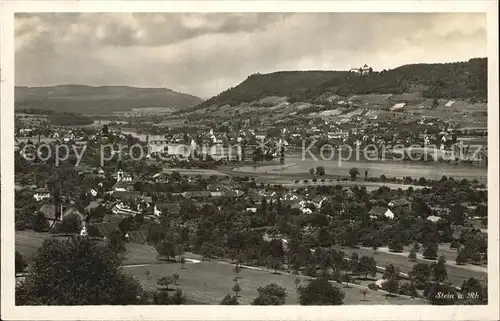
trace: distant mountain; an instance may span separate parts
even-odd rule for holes
[[[164,88],[140,88],[124,86],[95,86],[77,85],[58,85],[60,86],[42,87],[15,87],[15,104],[16,108],[30,108],[54,110],[61,112],[96,113],[106,113],[116,111],[125,111],[133,108],[152,107],[163,107],[178,110],[190,108],[204,101],[197,97]]]
[[[201,108],[213,105],[237,105],[241,103],[255,101],[267,96],[287,96],[289,101],[312,101],[325,93],[336,94],[342,96],[348,96],[364,94],[399,94],[417,91],[421,91],[425,98],[445,98],[487,100],[487,58],[475,58],[465,62],[430,64],[410,64],[393,69],[379,72],[370,72],[364,75],[346,71],[286,71],[267,74],[255,74],[250,76],[236,87],[227,90],[201,103],[195,109]]]

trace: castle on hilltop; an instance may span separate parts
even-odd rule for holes
[[[352,68],[351,67],[350,72],[355,73],[361,75],[365,75],[370,73],[373,72],[373,69],[366,64],[364,66],[357,68]]]

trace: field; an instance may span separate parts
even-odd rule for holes
[[[189,299],[210,304],[217,304],[227,294],[235,295],[232,290],[235,275],[233,271],[233,265],[223,261],[207,261],[198,263],[187,263],[184,270],[178,263],[164,264],[156,264],[148,266],[124,267],[127,272],[138,278],[146,289],[156,290],[156,281],[159,277],[172,275],[174,272],[180,274],[179,286],[186,294]],[[241,289],[239,300],[241,304],[249,304],[257,295],[257,288],[271,283],[275,283],[287,289],[288,294],[286,304],[298,304],[298,299],[294,282],[295,276],[280,274],[275,274],[270,271],[250,268],[244,268],[240,274],[239,282]],[[386,299],[385,293],[369,290],[365,302],[360,292],[360,287],[354,285],[349,288],[342,288],[345,293],[344,304],[395,304],[399,305],[408,304],[425,304],[425,301],[417,299],[393,298]],[[301,284],[307,283],[307,277],[301,277]],[[145,270],[150,270],[149,280],[146,279]]]
[[[357,167],[362,175],[366,169],[368,172],[368,177],[378,177],[383,174],[387,177],[403,177],[410,176],[414,178],[418,178],[422,177],[430,179],[439,179],[444,175],[458,179],[464,178],[470,180],[476,179],[481,182],[487,182],[487,168],[470,165],[453,165],[445,163],[424,163],[388,161],[361,161],[350,160],[346,161],[332,160],[313,159],[311,155],[306,155],[303,159],[298,155],[294,154],[285,159],[285,165],[271,166],[243,166],[234,170],[241,174],[264,175],[282,175],[290,180],[301,178],[297,175],[308,174],[308,179],[312,178],[309,174],[309,169],[321,166],[325,168],[327,175],[334,175],[348,176],[349,168]]]
[[[157,281],[160,277],[172,275],[174,272],[180,275],[178,285],[185,293],[188,301],[209,304],[216,304],[227,294],[233,294],[232,289],[235,275],[233,271],[233,265],[225,261],[202,261],[196,260],[197,256],[193,254],[186,255],[192,261],[185,264],[185,269],[181,269],[180,263],[159,263],[156,259],[156,252],[150,247],[145,245],[127,244],[127,256],[122,269],[138,279],[146,290],[155,290]],[[294,282],[295,276],[284,274],[275,274],[268,270],[248,267],[242,270],[239,282],[241,289],[239,302],[243,304],[249,304],[257,295],[257,288],[271,283],[275,283],[286,288],[288,295],[286,304],[298,304],[298,299]],[[348,288],[339,285],[345,293],[344,304],[426,304],[424,300],[398,297],[387,298],[383,292],[369,290],[365,301],[360,293],[360,285],[353,285]],[[50,234],[27,231],[16,231],[16,250],[22,253],[28,263],[44,239],[51,237]],[[301,277],[301,284],[305,284],[308,277]],[[145,270],[150,270],[150,277],[146,278]]]

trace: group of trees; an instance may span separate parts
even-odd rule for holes
[[[120,268],[122,257],[116,253],[117,249],[108,243],[107,246],[100,245],[88,238],[75,236],[66,240],[52,239],[45,240],[35,255],[29,269],[29,274],[16,288],[15,297],[17,305],[123,305],[146,304],[183,304],[187,301],[181,289],[177,289],[170,295],[168,285],[177,283],[179,275],[175,273],[170,277],[163,277],[158,280],[158,284],[165,287],[157,291],[145,291],[139,282]],[[20,254],[16,252],[16,272],[21,272],[26,265]]]
[[[311,168],[309,171],[309,172],[311,175],[324,176],[326,173],[325,168],[323,166],[319,166],[315,168],[317,169]]]

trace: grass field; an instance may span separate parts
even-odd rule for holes
[[[124,271],[136,277],[147,290],[155,290],[157,280],[163,276],[170,276],[175,272],[180,275],[179,286],[184,292],[190,303],[216,304],[227,294],[233,294],[232,289],[235,275],[233,271],[233,265],[224,261],[205,261],[198,263],[186,263],[184,270],[179,263],[161,263],[156,260],[156,251],[149,246],[129,243],[127,247],[127,257],[124,262],[123,267]],[[257,288],[271,283],[275,283],[286,288],[288,295],[286,304],[298,304],[298,299],[294,282],[295,276],[284,274],[274,274],[265,269],[249,268],[244,268],[240,274],[241,278],[239,282],[242,289],[240,300],[240,304],[249,304],[257,295]],[[345,294],[344,304],[427,304],[422,300],[416,299],[412,300],[399,297],[392,297],[387,299],[383,292],[369,290],[365,302],[360,292],[361,286],[354,285],[349,288],[343,288],[343,285],[336,285],[342,288]],[[31,231],[16,231],[16,250],[20,252],[29,263],[43,240],[52,236],[47,233],[38,233]],[[305,284],[308,277],[301,277],[301,284]],[[187,258],[199,258],[193,254],[187,254]],[[149,279],[146,278],[146,270],[150,271]]]
[[[159,278],[177,273],[180,275],[178,287],[183,290],[189,300],[211,304],[218,304],[226,294],[235,295],[232,290],[235,276],[232,265],[226,262],[214,261],[206,262],[185,264],[185,269],[181,269],[181,265],[177,263],[133,266],[124,267],[123,269],[141,281],[145,289],[153,290],[157,288],[156,283]],[[275,283],[287,289],[287,295],[286,304],[293,305],[298,303],[298,298],[294,282],[295,276],[282,274],[275,274],[270,271],[244,268],[240,274],[239,282],[241,289],[239,300],[241,304],[249,304],[257,295],[257,288],[271,283]],[[426,304],[424,300],[393,297],[387,299],[384,293],[370,290],[366,297],[366,301],[363,301],[363,297],[360,293],[360,287],[354,286],[347,288],[339,285],[345,293],[344,304],[364,304],[368,305],[379,304],[405,305],[410,304]],[[306,277],[301,277],[301,284],[308,282]],[[145,270],[150,270],[149,281],[146,277]],[[177,287],[172,284],[172,288]]]

